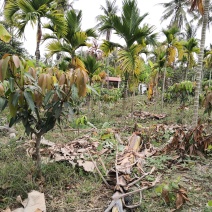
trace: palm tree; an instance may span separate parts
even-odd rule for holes
[[[17,34],[19,37],[23,36],[27,24],[29,23],[33,26],[37,25],[37,39],[35,55],[36,57],[36,66],[40,65],[39,64],[40,56],[40,45],[42,34],[42,30],[41,26],[42,22],[42,18],[46,18],[51,22],[52,22],[57,30],[61,32],[61,34],[65,35],[66,33],[66,27],[63,14],[52,8],[52,6],[55,1],[53,0],[44,0],[40,1],[34,0],[7,0],[5,7],[4,13],[6,21],[10,24],[15,26],[17,29]]]
[[[203,20],[203,16],[199,16],[199,15],[197,11],[192,11],[191,15],[193,16],[194,20],[197,20],[197,28],[200,28],[202,26]],[[210,29],[210,25],[212,24],[212,11],[211,13],[212,9],[212,3],[210,3],[209,8],[208,18],[208,22],[207,25],[208,29]]]
[[[68,53],[71,67],[75,68],[79,67],[84,68],[84,64],[83,63],[76,54],[76,50],[83,46],[86,46],[88,41],[89,37],[96,37],[96,33],[95,33],[94,29],[88,29],[84,31],[82,31],[81,27],[82,15],[82,11],[78,12],[74,10],[71,10],[66,13],[65,17],[65,21],[68,29],[67,28],[67,33],[65,36],[61,37],[60,31],[55,30],[54,25],[49,24],[44,26],[47,28],[51,30],[53,34],[45,34],[44,37],[44,41],[47,40],[51,39],[53,40],[46,45],[47,49],[49,53],[49,56],[53,56],[54,54],[61,53]]]
[[[165,30],[163,29],[162,31],[166,38],[166,39],[163,44],[165,46],[166,56],[166,60],[165,67],[163,75],[163,79],[162,94],[162,110],[163,108],[163,103],[165,87],[166,75],[166,70],[167,66],[172,66],[178,56],[180,59],[182,56],[182,47],[181,43],[177,40],[177,34],[179,33],[179,29],[176,27],[174,26],[169,29]]]
[[[188,4],[187,0],[171,0],[170,2],[166,3],[161,3],[158,5],[162,5],[165,9],[161,18],[161,22],[170,18],[170,26],[175,26],[181,29],[184,25],[188,23],[187,14],[187,8]]]
[[[201,36],[200,51],[198,57],[198,63],[196,71],[197,76],[196,79],[196,85],[194,103],[194,113],[193,117],[192,126],[197,126],[198,120],[199,101],[199,98],[201,86],[201,78],[203,66],[204,49],[206,37],[206,31],[208,20],[209,12],[210,0],[205,0],[204,2],[204,6],[203,19]],[[200,10],[201,13],[201,5],[203,5],[203,4],[202,0],[192,0],[192,5],[191,9],[193,9],[197,6]]]
[[[118,9],[118,7],[116,5],[116,0],[114,0],[111,2],[110,0],[106,0],[105,3],[106,3],[106,7],[105,7],[101,5],[100,8],[103,11],[104,15],[98,15],[96,18],[96,19],[98,22],[97,26],[95,27],[100,27],[104,26],[105,22],[106,24],[108,20],[111,15],[115,15],[117,13]],[[108,29],[110,28],[103,30],[102,29],[101,33],[106,34],[106,40],[109,41],[111,37],[111,35],[112,29]]]
[[[192,38],[195,38],[197,34],[198,27],[193,24],[193,22],[189,22],[191,23],[187,23],[184,30],[183,35],[184,40],[188,40]]]
[[[210,44],[210,49],[205,51],[205,56],[204,60],[205,66],[209,71],[209,88],[211,84],[211,79],[212,75],[211,77],[212,67],[212,44]]]
[[[102,67],[102,63],[99,61],[93,56],[88,54],[85,58],[82,59],[83,62],[87,71],[88,71],[88,75],[90,79],[90,85],[92,81],[92,78],[97,70],[101,68]]]
[[[184,49],[184,53],[186,57],[187,61],[187,66],[185,76],[185,80],[187,80],[187,76],[190,68],[191,69],[195,64],[194,52],[195,53],[199,53],[198,42],[195,38],[192,38],[190,39],[183,44]]]
[[[124,46],[118,43],[114,43],[110,41],[105,41],[101,47],[103,51],[107,53],[107,54],[113,50],[117,47],[122,50],[118,52],[119,62],[122,66],[124,77],[124,97],[126,97],[128,92],[128,85],[130,76],[134,75],[137,71],[136,70],[138,66],[137,62],[140,58],[139,54],[143,52],[146,46],[150,44],[155,44],[155,40],[156,34],[153,34],[153,27],[146,25],[141,26],[141,24],[144,19],[148,14],[147,13],[141,16],[137,4],[136,0],[124,0],[122,7],[122,12],[121,16],[115,15],[111,15],[100,28],[99,31],[104,31],[109,29],[113,29],[117,35],[123,39],[125,43]]]

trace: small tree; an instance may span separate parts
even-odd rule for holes
[[[9,107],[10,119],[9,125],[10,127],[18,122],[22,121],[26,134],[29,135],[35,134],[36,138],[36,147],[37,167],[38,175],[41,175],[41,165],[40,146],[41,138],[45,133],[54,128],[54,127],[57,122],[60,124],[61,119],[64,114],[72,109],[72,93],[73,87],[77,87],[79,96],[86,96],[86,84],[88,80],[88,77],[86,72],[80,69],[73,70],[69,70],[66,72],[61,71],[56,68],[48,68],[46,69],[29,67],[22,58],[19,58],[18,56],[6,54],[0,61],[0,110],[2,111],[7,106]]]

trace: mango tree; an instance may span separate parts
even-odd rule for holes
[[[10,127],[21,121],[25,129],[26,134],[30,135],[34,134],[36,138],[36,146],[37,168],[39,176],[41,172],[41,165],[40,146],[41,138],[45,133],[54,128],[55,124],[61,122],[62,116],[67,114],[72,108],[72,92],[74,87],[78,89],[78,96],[86,96],[86,84],[88,80],[87,74],[84,70],[78,69],[72,69],[65,72],[61,71],[56,68],[37,68],[29,67],[23,59],[15,55],[5,54],[0,61],[0,110],[2,111],[7,107],[9,108],[10,118],[9,125]]]

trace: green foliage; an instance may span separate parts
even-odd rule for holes
[[[112,89],[103,88],[101,91],[101,93],[100,100],[106,102],[116,102],[121,98],[122,94],[121,90],[116,88]]]
[[[164,155],[160,155],[162,156],[154,157],[148,157],[147,160],[147,164],[151,166],[155,166],[157,169],[162,170],[166,168],[167,168],[166,163],[168,161],[172,159],[172,157],[170,156]]]
[[[202,89],[205,90],[210,91],[211,90],[212,92],[212,80],[206,80],[208,81],[203,81],[202,84]]]
[[[82,116],[82,117],[76,119],[76,125],[78,126],[83,125],[81,126],[87,125],[88,121],[86,116]]]
[[[164,202],[166,202],[168,204],[172,204],[173,206],[176,200],[176,192],[178,188],[178,184],[179,184],[181,178],[179,176],[177,179],[170,182],[161,184],[156,187],[155,190],[155,191],[157,195],[162,197],[163,199],[164,197]],[[169,201],[166,200],[168,199]]]
[[[11,36],[7,30],[6,30],[2,24],[0,24],[0,40],[1,40],[7,43],[11,40]]]
[[[0,59],[4,54],[8,53],[11,54],[15,54],[19,55],[26,57],[28,56],[28,53],[26,49],[24,48],[23,47],[23,43],[21,42],[14,36],[12,37],[11,35],[11,38],[9,42],[5,42],[0,39]],[[11,30],[11,26],[10,26],[3,21],[0,21],[0,26],[2,23],[6,30],[8,30],[13,31],[13,29]]]
[[[184,81],[180,83],[175,83],[174,85],[169,87],[164,99],[166,101],[175,101],[180,100],[181,103],[184,104],[190,99],[188,98],[194,96],[195,83],[188,81]]]
[[[10,113],[10,127],[21,120],[23,124],[27,134],[38,133],[41,135],[52,129],[57,122],[60,123],[61,116],[64,115],[64,111],[69,111],[72,107],[71,101],[72,87],[75,84],[77,88],[81,87],[81,90],[78,89],[78,96],[85,96],[86,90],[87,74],[79,70],[71,72],[64,73],[56,69],[50,69],[46,70],[41,68],[36,70],[31,67],[28,67],[24,61],[15,56],[6,55],[1,61],[2,65],[0,70],[1,82],[5,81],[4,92],[1,98],[1,108],[4,109],[5,105],[8,105]]]

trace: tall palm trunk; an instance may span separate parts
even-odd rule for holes
[[[167,70],[166,64],[165,67],[163,75],[163,79],[162,92],[161,106],[161,110],[163,111],[164,103],[164,96],[165,90],[166,76],[166,71],[167,73],[166,68]]]
[[[36,50],[35,54],[36,58],[36,67],[40,66],[39,65],[40,57],[40,44],[42,35],[41,24],[40,17],[38,20],[37,36]]]
[[[188,78],[189,66],[190,60],[188,55],[188,57],[187,66],[185,76],[185,80],[186,82]]]
[[[198,120],[199,101],[199,97],[201,88],[201,77],[203,66],[204,49],[205,45],[206,35],[206,29],[208,21],[209,8],[210,0],[205,0],[204,11],[202,28],[201,39],[200,52],[198,56],[198,64],[196,72],[196,85],[194,103],[194,113],[193,117],[192,124],[193,127],[197,126]]]
[[[111,30],[107,30],[106,35],[106,40],[109,41],[110,41],[111,35]]]
[[[129,79],[129,75],[126,71],[125,75],[124,84],[124,91],[123,89],[124,95],[123,94],[124,98],[125,100],[128,96],[128,83]]]

